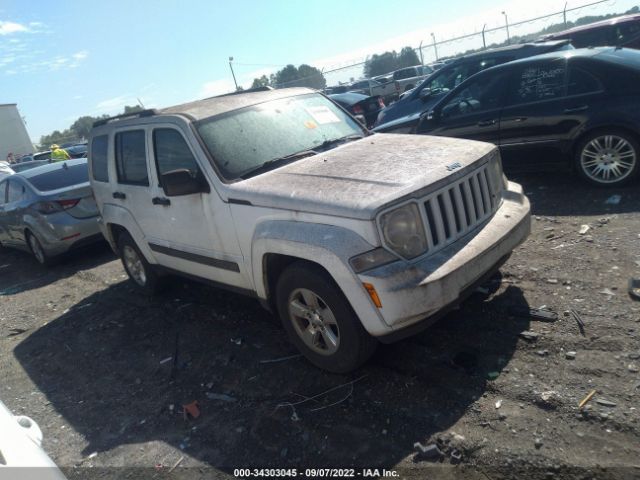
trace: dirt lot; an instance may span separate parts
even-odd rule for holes
[[[532,200],[534,215],[532,235],[502,269],[502,275],[488,284],[489,295],[476,294],[430,330],[395,345],[381,346],[371,362],[351,376],[325,374],[299,358],[270,363],[260,362],[295,355],[276,322],[254,300],[175,279],[161,297],[149,299],[137,294],[109,249],[102,247],[75,254],[53,270],[40,269],[25,253],[3,251],[0,260],[0,397],[14,413],[31,415],[45,432],[44,448],[70,478],[231,478],[235,467],[345,467],[388,468],[407,478],[638,478],[640,474],[640,373],[640,305],[626,294],[627,278],[640,273],[640,202],[636,186],[612,191],[593,189],[576,181],[532,176],[520,178]],[[519,310],[544,305],[559,313],[559,320],[548,324],[518,315]],[[414,442],[431,443],[440,440],[445,456],[431,460],[416,454]],[[201,416],[184,420],[182,405],[198,400]],[[581,412],[577,404],[593,389],[599,391]],[[575,319],[564,312],[574,308],[584,320],[583,335]],[[614,193],[622,196],[619,205],[607,205],[604,201]],[[525,330],[537,333],[537,338],[522,339]],[[458,463],[450,454],[456,448],[462,457]],[[591,225],[585,235],[578,234],[582,224]]]

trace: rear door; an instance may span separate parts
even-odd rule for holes
[[[105,200],[127,210],[145,234],[153,227],[154,222],[152,205],[151,201],[152,197],[149,168],[146,155],[148,150],[146,128],[142,125],[130,128],[117,130],[111,141],[115,160],[115,178]]]
[[[21,244],[26,244],[25,240],[24,231],[23,215],[27,202],[27,191],[24,183],[20,180],[14,177],[9,179],[6,194],[6,202],[4,205],[4,221],[10,243],[14,245]]]
[[[6,205],[6,196],[8,184],[8,180],[5,178],[3,182],[0,178],[0,243],[7,245],[9,245],[11,242],[9,235],[8,217],[5,211]]]
[[[565,57],[535,62],[517,63],[510,68],[511,75],[504,108],[500,120],[500,145],[505,166],[521,166],[532,162],[536,164],[556,162],[561,158],[562,147],[571,129],[567,121],[572,112],[565,112],[567,64]]]

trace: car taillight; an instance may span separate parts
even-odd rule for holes
[[[64,210],[72,208],[77,205],[80,200],[81,199],[66,199],[64,200],[60,200],[56,201],[62,208]]]
[[[364,112],[363,107],[359,105],[355,105],[352,107],[352,111],[354,115],[363,114]]]
[[[80,199],[64,199],[66,200],[48,201],[43,201],[34,203],[31,207],[32,208],[40,213],[45,215],[60,212],[71,208],[77,205]]]
[[[381,108],[385,108],[385,104],[381,96],[379,99],[378,97],[378,104],[380,107]]]

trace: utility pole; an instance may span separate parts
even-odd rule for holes
[[[569,2],[565,2],[565,7],[564,5],[563,14],[564,26],[566,29],[567,24],[566,13],[567,7],[567,3]]]
[[[434,34],[432,31],[431,35],[433,42],[433,47],[434,47],[436,62],[438,59],[438,55],[436,39]]]
[[[502,11],[503,16],[504,14],[506,27],[507,39],[507,44],[510,44],[510,39],[509,26],[507,14],[505,11]]]
[[[483,48],[486,49],[485,32],[486,26],[486,22],[483,26],[482,32]]]
[[[419,51],[421,63],[422,66],[424,66],[423,54],[422,49],[423,40],[421,40],[419,47]]]
[[[234,71],[232,66],[232,62],[234,58],[235,57],[230,56],[229,59],[229,64],[233,78],[235,86],[236,91],[238,91],[238,87]]]

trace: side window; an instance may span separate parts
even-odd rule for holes
[[[564,96],[564,89],[566,68],[564,63],[555,63],[551,63],[528,66],[516,70],[514,79],[508,100],[508,105],[515,105],[554,99]]]
[[[469,81],[459,92],[449,99],[442,109],[442,116],[449,118],[490,111],[501,107],[506,81],[506,76],[503,72],[496,74],[480,74],[475,78]]]
[[[627,22],[617,25],[615,29],[616,44],[624,43],[636,37],[640,36],[640,22]]]
[[[7,189],[8,181],[4,181],[6,182],[0,183],[0,205],[2,205],[6,203],[6,193]]]
[[[118,179],[118,183],[145,186],[149,185],[146,159],[145,130],[135,130],[117,133],[115,137],[115,153]]]
[[[153,142],[157,169],[159,178],[166,173],[172,171],[182,169],[189,170],[192,176],[196,176],[201,172],[189,147],[180,132],[174,129],[168,128],[162,128],[153,130]]]
[[[108,173],[107,155],[108,135],[102,135],[97,137],[92,140],[91,151],[91,161],[93,180],[101,182],[109,182]]]
[[[603,88],[601,82],[592,74],[582,69],[573,66],[569,68],[568,89],[568,96],[578,95],[601,91]]]
[[[590,29],[575,33],[571,36],[571,40],[575,48],[602,46],[611,45],[614,40],[615,33],[609,25],[603,27]]]
[[[7,203],[11,203],[21,201],[24,197],[25,191],[25,187],[19,183],[13,180],[8,180],[7,199]]]

